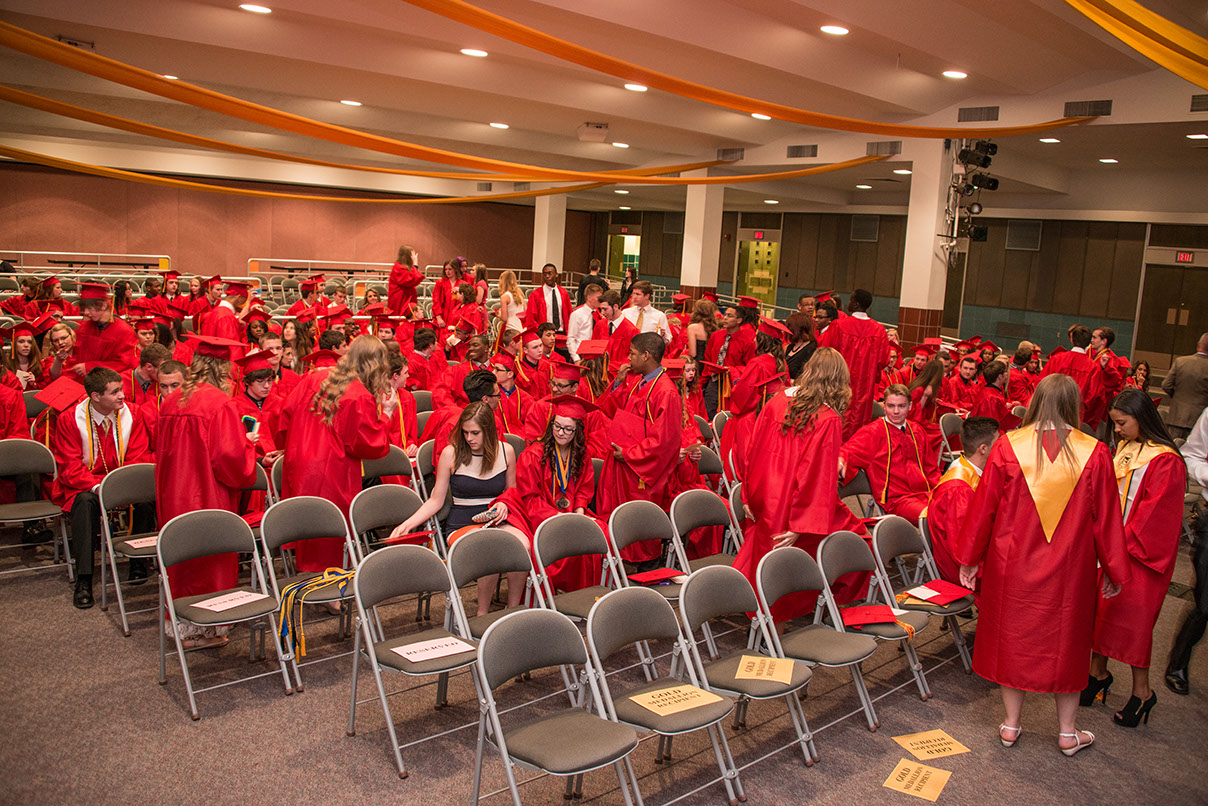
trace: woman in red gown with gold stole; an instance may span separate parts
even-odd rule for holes
[[[998,735],[1004,746],[1012,746],[1021,734],[1020,719],[1025,691],[1055,693],[1059,723],[1058,748],[1070,756],[1094,742],[1094,734],[1074,729],[1079,698],[1088,678],[1097,590],[1110,599],[1130,577],[1112,456],[1105,445],[1079,431],[1081,396],[1075,381],[1057,373],[1040,380],[1020,427],[993,446],[955,551],[963,586],[973,589],[979,567],[982,571],[978,632],[973,654],[973,668],[984,678],[1000,684],[1006,715]],[[1096,563],[1101,564],[1105,573],[1101,583]]]

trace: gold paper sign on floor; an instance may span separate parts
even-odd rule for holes
[[[935,802],[951,776],[951,772],[931,767],[902,759],[884,783],[883,787]]]
[[[792,677],[793,661],[785,659],[777,659],[760,656],[751,656],[743,655],[740,660],[739,666],[734,679],[772,680],[784,684],[790,684]]]
[[[895,741],[919,760],[927,760],[969,752],[969,749],[958,742],[942,730],[936,729],[919,733],[893,737]]]
[[[722,701],[723,697],[687,684],[630,696],[632,701],[660,716],[666,716],[694,708]]]

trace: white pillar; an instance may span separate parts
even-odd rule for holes
[[[545,263],[554,263],[562,272],[563,266],[566,221],[567,199],[565,194],[535,197],[535,207],[532,268],[537,273]]]
[[[949,229],[946,217],[947,196],[951,178],[952,159],[942,140],[909,140],[904,145],[902,156],[913,160],[901,288],[899,322],[903,342],[908,344],[921,342],[923,338],[939,335],[947,275],[947,253],[942,247],[952,241],[937,236]]]
[[[718,284],[721,226],[723,207],[724,189],[723,185],[688,185],[686,191],[685,218],[681,270],[681,286],[696,289],[714,290]],[[708,171],[702,170],[685,172],[683,176],[706,176]]]

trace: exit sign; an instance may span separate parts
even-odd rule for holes
[[[629,231],[628,230],[627,226],[622,226],[620,229],[621,234],[625,234]]]
[[[754,231],[754,240],[762,240],[764,237],[764,231]]]
[[[1181,251],[1176,253],[1175,258],[1176,263],[1194,263],[1194,252]]]

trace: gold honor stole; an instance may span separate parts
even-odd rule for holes
[[[1036,455],[1037,443],[1043,433],[1033,427],[1009,432],[1006,436],[1010,443],[1015,457],[1021,468],[1045,535],[1046,542],[1050,542],[1081,475],[1098,443],[1096,439],[1076,429],[1071,429],[1067,438],[1073,453],[1073,464],[1068,460],[1064,453],[1059,453],[1055,462],[1049,460],[1047,452],[1041,451],[1041,457],[1045,468],[1037,467]]]
[[[1119,444],[1114,459],[1114,468],[1120,491],[1122,512],[1127,508],[1127,498],[1132,482],[1134,473],[1142,468],[1155,458],[1166,453],[1176,453],[1170,447],[1142,440],[1141,442],[1125,441]]]
[[[981,476],[965,457],[961,456],[958,461],[952,464],[942,477],[939,484],[955,480],[963,481],[969,485],[975,491],[980,483]]]

